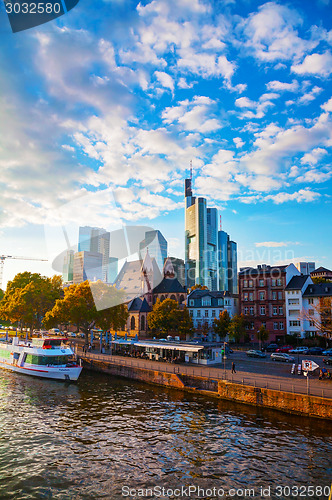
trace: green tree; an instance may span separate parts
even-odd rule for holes
[[[43,318],[47,311],[52,308],[56,300],[61,296],[62,290],[62,281],[60,276],[44,277],[36,273],[25,272],[17,274],[13,280],[8,283],[6,292],[0,305],[0,316],[6,320],[13,322],[19,321],[21,327],[26,326],[32,328],[40,328]]]
[[[259,342],[265,342],[269,337],[269,332],[263,324],[262,324],[259,329],[256,333],[257,339],[258,337]]]
[[[177,301],[170,299],[166,299],[161,302],[158,298],[155,304],[154,303],[153,309],[148,315],[148,322],[149,328],[155,331],[157,335],[168,334],[170,331],[179,333],[181,335],[192,334],[194,330],[193,327],[193,323],[187,308],[179,308]]]
[[[97,326],[105,331],[111,328],[118,329],[124,326],[128,316],[127,306],[123,303],[124,295],[122,291],[118,291],[115,287],[107,285],[99,281],[95,283],[90,283],[86,281],[79,284],[70,286],[64,290],[64,297],[56,302],[54,306],[45,316],[43,323],[46,328],[50,328],[59,324],[71,323],[84,332],[86,344],[89,340],[89,330]]]
[[[229,314],[226,310],[225,310],[220,313],[219,318],[215,318],[213,324],[213,328],[214,332],[220,336],[223,340],[225,338],[229,331],[231,320]]]
[[[236,341],[234,342],[239,342],[246,332],[245,328],[247,323],[247,321],[244,315],[242,313],[241,315],[235,314],[231,320],[229,328],[229,337]]]

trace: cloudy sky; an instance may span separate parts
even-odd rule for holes
[[[328,0],[307,0],[268,2],[245,0],[156,0],[139,3],[127,0],[82,0],[69,14],[37,28],[12,35],[6,13],[0,9],[1,30],[0,79],[0,254],[52,259],[67,246],[59,229],[67,227],[70,243],[74,245],[79,224],[109,228],[123,224],[146,224],[161,230],[169,242],[170,254],[183,257],[184,221],[183,185],[192,159],[195,194],[207,197],[211,206],[219,208],[223,227],[238,244],[240,265],[305,260],[314,260],[319,265],[332,268],[331,195],[332,98],[331,93],[332,53],[331,6]],[[4,280],[12,279],[16,272],[26,269],[52,275],[50,262],[6,260]]]

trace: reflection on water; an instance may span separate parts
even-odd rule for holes
[[[328,485],[332,477],[332,449],[331,426],[327,421],[312,420],[254,408],[118,379],[98,374],[84,373],[76,385],[30,378],[0,370],[0,499],[121,499],[121,488],[125,485],[136,488],[158,485],[172,487],[192,484],[204,487],[236,488],[284,485]]]

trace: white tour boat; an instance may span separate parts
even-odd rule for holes
[[[34,376],[65,381],[76,381],[81,373],[82,367],[78,365],[73,359],[74,354],[71,348],[63,343],[64,339],[58,338],[34,338],[30,341],[23,341],[15,337],[10,341],[0,340],[0,368],[4,368],[16,372]]]

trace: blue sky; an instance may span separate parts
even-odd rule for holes
[[[332,269],[331,242],[331,186],[332,103],[331,92],[332,52],[331,5],[328,0],[267,2],[244,0],[231,1],[157,0],[150,2],[82,0],[70,13],[43,26],[15,34],[11,33],[6,14],[1,10],[0,105],[0,253],[53,259],[66,245],[60,234],[62,226],[67,228],[71,244],[75,243],[78,225],[94,225],[108,229],[123,224],[146,224],[161,230],[169,242],[170,254],[183,257],[184,226],[183,184],[192,159],[195,194],[207,197],[211,206],[219,207],[224,228],[238,244],[240,265],[311,260]],[[5,265],[4,281],[25,269],[52,275],[51,263],[8,260]]]

